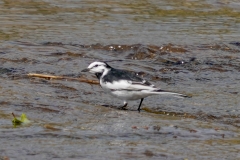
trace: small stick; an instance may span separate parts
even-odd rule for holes
[[[31,73],[26,74],[30,77],[37,77],[41,78],[54,79],[61,79],[74,80],[87,83],[94,84],[99,84],[99,82],[95,80],[90,80],[82,77],[78,78],[66,77],[62,76],[58,76],[43,74]]]

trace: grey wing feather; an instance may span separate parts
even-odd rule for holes
[[[155,86],[149,82],[147,80],[143,79],[136,74],[136,73],[128,71],[122,71],[126,73],[124,74],[129,78],[128,81],[129,79],[132,83],[134,86],[134,84],[148,86],[156,88],[155,87]]]
[[[116,86],[120,87],[118,88],[125,87],[125,89],[138,90],[147,90],[155,88],[156,87],[147,81],[136,75],[136,73],[124,70],[121,70],[112,68],[110,73],[103,77],[103,78],[105,82],[116,83],[114,84],[118,83],[120,84],[111,87],[114,89],[115,89],[115,86]],[[127,81],[129,84],[129,86],[125,86],[119,81]]]
[[[149,82],[143,79],[142,80],[141,82],[132,81],[132,84],[139,84],[152,87],[155,88],[155,86]]]

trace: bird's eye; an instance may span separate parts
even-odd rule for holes
[[[98,67],[98,65],[93,66],[96,67]]]

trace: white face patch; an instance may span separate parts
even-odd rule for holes
[[[101,62],[95,62],[91,63],[88,67],[89,71],[90,72],[95,74],[96,73],[102,73],[106,70],[108,70],[105,63]]]
[[[106,66],[106,64],[102,62],[95,62],[91,63],[88,67],[89,69],[100,66]]]

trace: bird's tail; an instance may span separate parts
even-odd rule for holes
[[[187,95],[179,93],[169,91],[158,89],[153,91],[157,94],[170,95],[181,98],[191,98],[191,96],[189,95]]]

